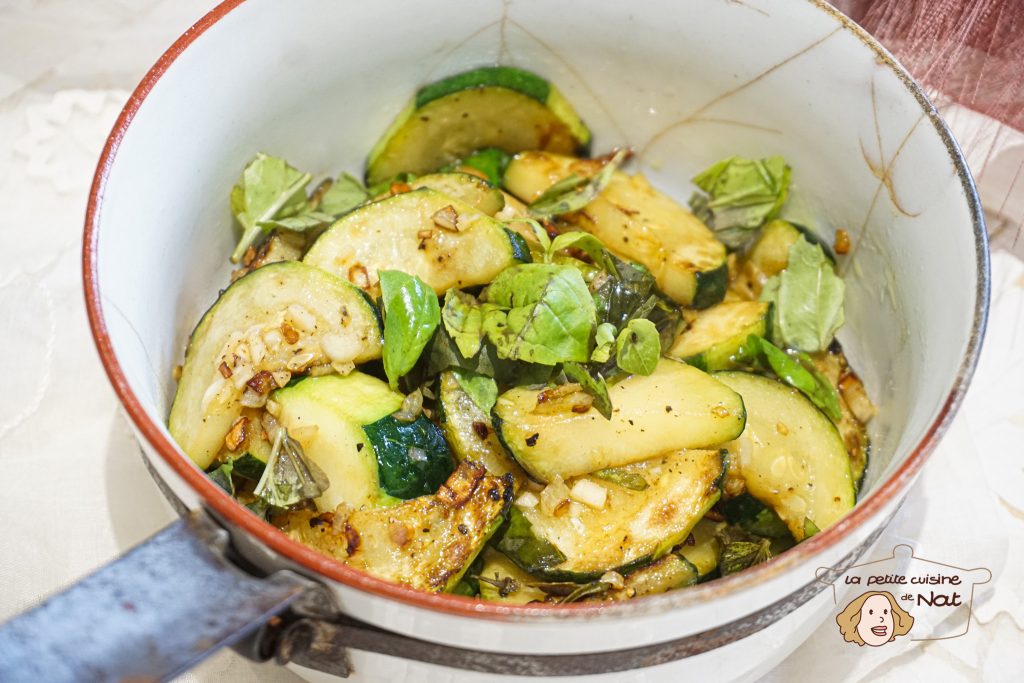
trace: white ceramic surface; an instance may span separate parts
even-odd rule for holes
[[[585,652],[653,643],[698,633],[766,608],[814,580],[814,567],[836,563],[868,537],[894,509],[917,469],[905,466],[914,449],[926,447],[956,401],[955,388],[971,369],[986,263],[978,206],[949,137],[898,70],[828,9],[808,0],[775,1],[594,2],[572,8],[536,1],[428,3],[247,0],[212,23],[155,78],[102,173],[97,209],[96,275],[111,345],[137,406],[128,406],[137,424],[169,440],[163,425],[173,390],[169,370],[179,361],[187,334],[226,277],[232,240],[226,194],[245,161],[260,149],[283,157],[322,175],[359,167],[366,150],[417,85],[468,66],[499,61],[545,73],[573,101],[595,133],[595,150],[628,143],[640,151],[639,164],[661,188],[683,200],[690,193],[686,178],[721,156],[783,154],[794,168],[794,197],[786,215],[816,226],[827,238],[839,226],[850,231],[857,249],[840,264],[848,283],[847,326],[840,336],[882,412],[872,425],[873,449],[861,516],[811,541],[821,552],[803,561],[784,555],[745,582],[715,588],[713,584],[631,604],[591,618],[535,614],[493,620],[440,613],[332,583],[343,606],[361,618],[417,637],[484,649],[542,652]],[[201,499],[145,437],[150,457],[178,495],[195,507]],[[778,628],[791,635],[807,630],[797,615]],[[264,555],[267,567],[285,563],[278,556]],[[256,539],[239,537],[258,554]],[[786,654],[783,645],[763,656]]]

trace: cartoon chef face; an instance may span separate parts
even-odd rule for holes
[[[864,602],[860,612],[860,620],[856,630],[866,644],[877,647],[891,640],[894,635],[894,621],[890,601],[883,595],[873,595]]]

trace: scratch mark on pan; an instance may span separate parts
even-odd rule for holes
[[[509,10],[510,0],[502,0],[502,11],[499,23],[500,38],[498,60],[500,64],[508,63],[511,59],[510,52],[508,46],[507,31],[509,19]]]
[[[760,8],[755,7],[742,0],[726,0],[727,4],[739,6],[751,10],[760,14],[766,17],[770,17],[770,14],[766,11]]]
[[[494,26],[498,26],[501,20],[496,20],[482,26],[478,29],[468,35],[462,40],[439,55],[435,64],[427,73],[424,81],[429,82],[434,79],[434,75],[443,62],[454,53],[475,38]]]
[[[700,119],[701,115],[716,105],[751,86],[793,61],[808,53],[822,44],[842,30],[842,26],[840,26],[808,45],[777,63],[765,69],[747,81],[715,97],[686,116],[668,125],[653,136],[643,147],[638,156],[642,159],[654,145],[675,129],[691,124]]]
[[[890,159],[886,162],[883,147],[878,114],[875,82],[872,78],[871,89],[871,99],[876,143],[878,150],[878,162],[873,161],[861,139],[859,143],[863,158],[871,173],[880,181],[864,219],[853,240],[851,250],[840,268],[840,274],[845,274],[858,253],[861,243],[865,240],[871,217],[876,206],[880,190],[884,187],[894,208],[900,213],[909,218],[916,218],[921,212],[912,212],[904,207],[897,194],[892,175],[893,168],[900,155],[918,127],[926,118],[926,114],[922,113],[905,134]]]
[[[707,123],[729,125],[782,135],[782,131],[778,129],[747,122],[729,119],[712,117],[700,117],[692,121],[692,123]]]
[[[863,140],[859,141],[863,158],[874,176],[886,187],[893,206],[901,213],[908,217],[917,217],[921,212],[909,212],[901,203],[895,190],[892,175],[893,166],[916,129],[925,118],[925,114],[921,114],[904,136],[889,161],[885,163],[885,153],[883,147],[878,114],[875,82],[872,78],[871,89],[871,95],[872,109],[878,154],[878,162],[873,162],[866,151]]]

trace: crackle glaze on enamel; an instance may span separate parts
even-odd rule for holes
[[[866,34],[818,0],[708,0],[620,2],[602,0],[571,8],[535,0],[432,3],[232,0],[214,11],[174,45],[140,85],[109,139],[97,173],[86,221],[85,278],[90,318],[103,361],[156,471],[188,506],[207,505],[236,530],[235,540],[265,568],[287,566],[328,579],[344,609],[371,623],[425,639],[481,649],[550,653],[603,651],[691,637],[715,648],[686,660],[689,672],[702,665],[744,677],[784,657],[827,612],[812,568],[854,561],[890,517],[959,403],[980,345],[987,303],[987,243],[973,184],[955,143],[919,89]],[[838,227],[848,230],[856,248],[840,263],[849,289],[842,341],[881,412],[872,425],[872,459],[859,506],[838,525],[754,571],[681,591],[605,608],[509,608],[396,588],[329,561],[240,512],[174,446],[164,426],[173,388],[171,369],[180,359],[191,324],[210,305],[214,284],[226,282],[233,238],[226,195],[245,162],[258,150],[281,156],[320,175],[359,167],[367,150],[417,85],[468,67],[501,62],[537,71],[556,83],[595,132],[595,151],[626,144],[638,151],[638,165],[662,189],[685,201],[691,175],[723,156],[783,154],[793,167],[794,196],[785,215],[815,227],[828,239]]]

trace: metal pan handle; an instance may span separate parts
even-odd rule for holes
[[[166,680],[190,668],[217,650],[253,634],[305,594],[318,590],[315,583],[285,570],[261,579],[245,573],[225,559],[229,535],[203,512],[192,512],[104,567],[29,611],[0,626],[0,681],[15,683],[133,680]]]

